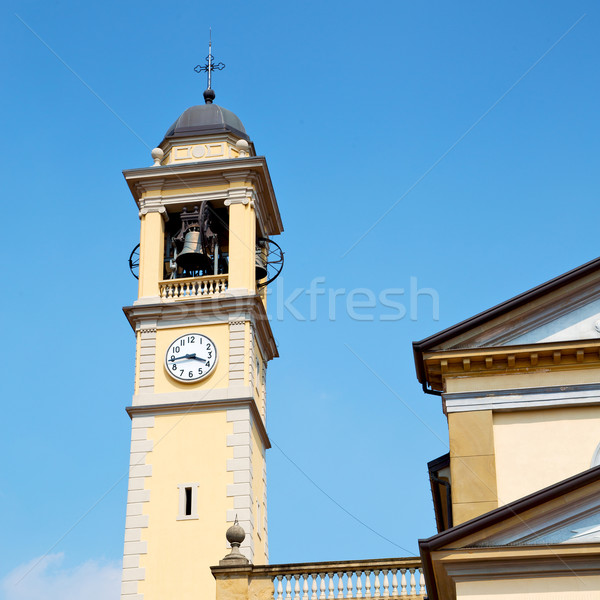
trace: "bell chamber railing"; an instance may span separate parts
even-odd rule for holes
[[[226,291],[228,287],[228,274],[210,275],[198,277],[172,279],[159,281],[159,295],[162,300],[186,300],[190,299],[217,295]]]

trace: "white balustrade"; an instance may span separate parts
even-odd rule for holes
[[[226,291],[228,286],[228,275],[215,275],[192,278],[188,278],[164,280],[159,282],[159,295],[162,300],[185,300],[199,297],[216,295]]]
[[[388,599],[399,598],[425,598],[426,594],[424,574],[419,559],[387,559],[378,561],[364,561],[364,566],[369,568],[359,568],[360,561],[349,563],[322,563],[326,570],[312,570],[311,566],[319,566],[319,564],[307,564],[305,571],[302,565],[274,565],[269,567],[274,586],[274,600],[310,600],[338,600],[372,598]]]

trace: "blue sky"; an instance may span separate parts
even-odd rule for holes
[[[599,10],[593,2],[316,2],[192,3],[126,2],[81,3],[60,1],[4,2],[0,25],[2,52],[4,279],[2,298],[3,430],[0,439],[0,594],[6,599],[74,597],[83,579],[112,585],[122,551],[130,422],[124,410],[132,397],[134,338],[120,308],[135,299],[136,287],[126,260],[139,235],[138,213],[120,171],[151,164],[150,152],[183,109],[201,102],[206,80],[192,69],[205,58],[208,29],[212,25],[215,57],[228,67],[215,75],[216,102],[236,112],[261,154],[267,157],[286,231],[279,240],[286,253],[286,269],[272,295],[273,325],[281,356],[269,366],[268,429],[273,441],[332,498],[391,543],[350,517],[311,483],[274,446],[268,457],[270,562],[297,562],[416,554],[418,538],[435,532],[425,463],[447,451],[447,430],[439,399],[423,395],[415,377],[411,343],[598,256],[598,68]],[[406,316],[380,303],[381,293],[406,307]],[[348,310],[347,302],[371,300],[375,306]],[[410,288],[434,290],[411,301]],[[23,579],[33,560],[48,557]],[[432,295],[439,299],[439,314],[435,314]]]

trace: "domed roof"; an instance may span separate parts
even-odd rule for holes
[[[248,141],[250,140],[240,119],[232,112],[218,105],[210,103],[201,105],[193,106],[184,111],[181,115],[166,132],[165,138],[181,137],[185,136],[202,135],[214,133],[231,132]]]

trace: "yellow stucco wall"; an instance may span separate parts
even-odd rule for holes
[[[496,468],[499,504],[505,504],[583,471],[589,468],[594,452],[600,441],[600,406],[588,407],[574,407],[513,412],[509,413],[501,412],[493,414],[493,435],[496,459]]]
[[[226,388],[229,384],[229,323],[217,323],[215,324],[204,324],[193,326],[163,329],[157,329],[156,336],[155,381],[154,388],[155,393],[163,393],[207,389]],[[197,333],[208,336],[216,344],[218,355],[218,362],[211,374],[198,382],[192,383],[179,382],[168,375],[164,363],[165,353],[170,344],[179,336],[192,333]]]
[[[524,578],[503,580],[495,579],[484,581],[457,582],[457,600],[590,600],[599,598],[600,576],[574,575],[572,576],[552,577],[529,579]]]
[[[142,540],[147,542],[148,553],[141,556],[140,566],[145,568],[146,579],[139,584],[139,592],[148,600],[213,598],[215,594],[215,584],[209,566],[217,563],[227,552],[225,533],[227,527],[226,510],[233,508],[233,500],[227,497],[227,484],[233,483],[233,476],[226,470],[227,459],[233,457],[233,450],[226,446],[226,435],[232,432],[232,424],[226,422],[226,411],[184,413],[156,416],[154,428],[149,430],[149,437],[154,443],[152,452],[148,454],[147,463],[152,465],[152,476],[147,478],[146,489],[150,490],[150,501],[143,506],[149,518],[149,527],[143,531]],[[177,520],[179,508],[179,484],[198,482],[198,520]]]

